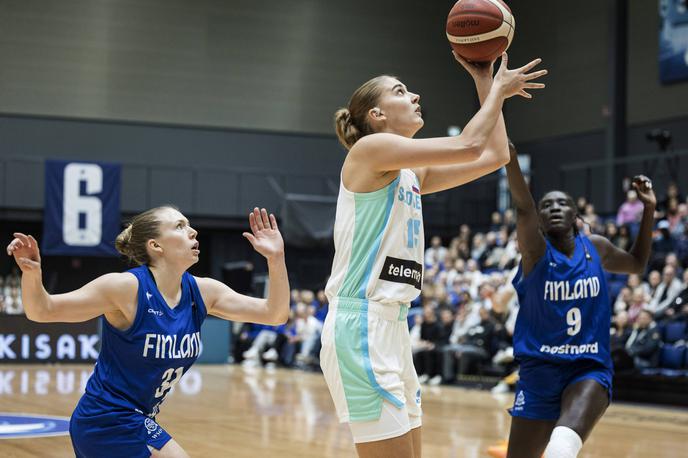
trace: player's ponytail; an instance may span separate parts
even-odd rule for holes
[[[395,78],[385,75],[381,75],[370,80],[359,87],[353,94],[350,100],[347,108],[342,108],[337,111],[334,116],[335,130],[340,143],[349,151],[360,138],[373,133],[373,131],[367,120],[369,110],[376,106],[384,88],[382,84],[385,78]]]
[[[171,208],[176,209],[170,205],[158,207],[146,211],[133,217],[131,221],[127,226],[117,237],[115,241],[115,247],[119,253],[128,258],[129,262],[138,265],[148,265],[152,262],[146,246],[149,240],[154,239],[160,236],[160,222],[156,214],[161,210]]]

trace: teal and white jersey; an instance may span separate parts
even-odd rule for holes
[[[403,169],[395,180],[382,189],[368,193],[355,193],[346,189],[341,181],[338,198],[334,231],[335,253],[331,275],[326,288],[326,293],[331,302],[336,297],[361,299],[383,304],[393,304],[408,303],[418,296],[422,284],[424,241],[420,187],[418,179],[412,170]]]

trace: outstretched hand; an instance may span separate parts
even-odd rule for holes
[[[632,183],[633,188],[636,190],[639,200],[645,205],[650,205],[656,208],[656,197],[653,190],[652,181],[647,177],[643,175],[638,175],[633,178]]]
[[[249,215],[249,224],[252,232],[245,232],[242,234],[251,244],[255,250],[268,259],[283,255],[284,253],[284,243],[278,228],[276,220],[273,214],[268,214],[265,208],[260,209],[256,207]]]
[[[540,58],[536,59],[521,67],[511,70],[507,69],[508,61],[508,57],[507,53],[503,53],[501,57],[502,58],[500,66],[494,78],[495,83],[499,88],[504,98],[509,98],[515,95],[519,95],[525,98],[531,99],[532,95],[527,90],[544,88],[546,84],[530,82],[533,80],[543,76],[549,72],[545,69],[529,73],[528,72],[543,61]]]
[[[41,268],[41,261],[38,243],[33,236],[20,233],[14,233],[14,238],[10,244],[7,247],[6,251],[9,256],[13,256],[22,273],[35,272],[40,272]]]

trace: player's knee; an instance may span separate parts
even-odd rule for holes
[[[544,458],[576,458],[583,444],[581,437],[571,428],[563,426],[556,426],[550,436],[550,440],[544,452]]]

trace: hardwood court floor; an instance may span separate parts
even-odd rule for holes
[[[322,375],[289,370],[244,369],[240,366],[206,366],[196,365],[181,381],[165,402],[157,421],[194,457],[353,457],[355,453],[347,426],[337,422]],[[425,387],[423,397],[424,418],[423,449],[425,458],[485,457],[488,446],[507,436],[510,418],[505,410],[513,400],[513,394],[495,398],[486,392],[447,387]],[[580,457],[643,457],[688,457],[688,410],[614,404],[608,411],[581,452]],[[88,366],[37,366],[1,365],[0,370],[0,411],[69,416],[79,397],[92,367]],[[74,457],[68,436],[41,438],[0,440],[0,457]]]

